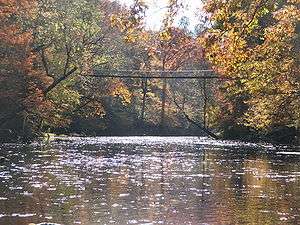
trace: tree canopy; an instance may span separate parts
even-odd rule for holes
[[[22,137],[26,140],[40,135],[44,132],[94,134],[98,135],[109,134],[198,134],[200,128],[206,132],[220,132],[224,137],[235,138],[242,138],[247,136],[272,135],[279,129],[287,129],[294,136],[299,136],[300,116],[299,38],[300,26],[299,0],[277,1],[265,0],[241,1],[233,0],[204,0],[202,12],[204,21],[200,20],[195,32],[188,30],[188,17],[182,17],[179,24],[175,21],[179,11],[184,7],[183,1],[170,1],[160,31],[146,30],[144,21],[148,5],[142,1],[135,1],[131,7],[125,7],[116,1],[102,0],[87,1],[83,0],[66,1],[50,0],[21,1],[3,0],[0,4],[1,29],[0,96],[0,130],[9,132],[15,138]],[[207,79],[166,79],[175,75],[169,71],[182,71],[184,70],[196,71],[201,70],[214,71],[204,75]],[[142,71],[134,75],[145,76],[147,71],[161,71],[156,79],[126,77],[128,78],[113,77],[118,70]],[[219,79],[208,79],[216,75]],[[189,77],[196,74],[184,74]]]

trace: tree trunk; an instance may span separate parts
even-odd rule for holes
[[[65,80],[71,75],[79,68],[75,67],[61,77],[56,80],[49,86],[43,91],[43,93],[45,96],[57,86],[63,81]],[[26,107],[22,105],[23,106],[18,107],[14,112],[8,115],[3,118],[0,119],[0,127],[1,127],[9,121],[13,119],[20,113],[26,109]]]

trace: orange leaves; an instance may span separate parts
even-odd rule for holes
[[[2,68],[1,78],[1,82],[4,86],[0,87],[4,89],[10,89],[5,92],[9,93],[9,99],[7,99],[7,95],[0,93],[0,101],[3,107],[0,109],[5,110],[5,113],[15,113],[14,110],[21,108],[26,110],[28,114],[35,115],[39,115],[43,112],[49,111],[49,103],[44,99],[43,89],[46,81],[44,79],[45,75],[37,68],[37,60],[31,49],[33,38],[32,34],[28,31],[25,30],[22,23],[23,15],[29,16],[31,13],[29,10],[33,9],[35,2],[25,0],[17,1],[1,0],[0,16],[1,20],[0,24],[1,28],[0,33],[1,45],[3,56],[0,63],[0,67]]]
[[[1,9],[0,12],[0,17],[1,19],[5,19],[9,16],[15,13],[16,13],[17,8],[16,5],[16,1],[12,0],[0,0]]]
[[[0,18],[1,20],[5,20],[7,21],[9,17],[10,17],[13,15],[20,14],[24,12],[26,12],[26,14],[30,14],[32,9],[33,9],[33,6],[35,6],[35,1],[27,0],[15,1],[17,0],[0,0],[1,9],[0,10]]]
[[[266,40],[269,42],[280,42],[285,41],[285,42],[289,41],[288,39],[296,38],[295,37],[296,27],[297,25],[300,21],[300,9],[298,8],[294,5],[289,5],[284,7],[278,11],[274,14],[274,18],[278,21],[277,22],[276,24],[266,29]]]
[[[149,49],[149,54],[152,60],[152,65],[162,68],[170,70],[175,70],[179,69],[185,65],[189,61],[194,61],[201,60],[203,51],[197,40],[190,36],[183,30],[174,27],[170,27],[164,30],[157,34],[157,39],[153,41],[152,45]]]
[[[14,24],[15,25],[5,25],[1,28],[0,33],[0,35],[1,41],[7,44],[16,45],[25,45],[25,47],[30,43],[32,39],[32,35],[30,33],[26,32],[22,33],[20,28],[19,26]]]

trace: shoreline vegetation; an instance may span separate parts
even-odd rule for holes
[[[282,128],[282,129],[270,134],[264,136],[260,136],[257,134],[243,134],[238,137],[231,136],[231,137],[222,136],[222,133],[216,133],[217,138],[208,136],[205,132],[200,132],[196,130],[193,132],[189,129],[179,133],[174,130],[168,133],[160,133],[157,128],[156,132],[153,130],[149,131],[136,131],[136,129],[125,133],[115,132],[102,132],[101,134],[91,133],[62,132],[58,133],[43,133],[38,136],[32,137],[24,137],[13,135],[12,131],[7,131],[9,135],[4,135],[1,133],[0,143],[28,143],[39,140],[46,143],[55,137],[108,137],[141,136],[151,136],[172,137],[181,136],[194,137],[194,136],[211,138],[217,140],[240,141],[258,143],[264,142],[268,143],[277,144],[284,144],[291,145],[300,146],[300,140],[297,136],[294,130],[287,128]]]
[[[264,0],[240,1],[204,0],[197,26],[191,28],[188,17],[182,16],[180,12],[185,10],[182,0],[169,1],[159,30],[148,30],[146,25],[148,5],[143,1],[137,0],[130,6],[121,5],[118,1],[102,0],[69,0],[3,0],[0,5],[0,57],[0,142],[8,142],[19,141],[30,142],[48,133],[71,135],[76,134],[91,136],[130,135],[184,135],[207,136],[217,139],[252,141],[265,141],[290,144],[300,144],[300,11],[299,0]]]

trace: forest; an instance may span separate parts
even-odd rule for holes
[[[71,135],[95,136],[112,135],[207,135],[221,139],[258,140],[291,143],[299,142],[300,132],[300,0],[202,0],[203,6],[197,25],[191,31],[188,19],[183,14],[178,21],[179,12],[184,6],[184,1],[170,0],[160,30],[147,29],[144,22],[147,9],[147,1],[136,0],[129,8],[117,1],[101,0],[0,0],[0,46],[0,142],[19,141],[30,141],[49,133]]]

